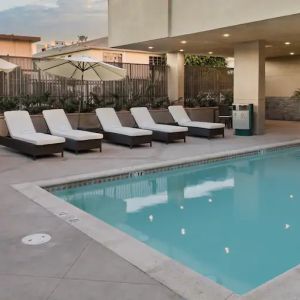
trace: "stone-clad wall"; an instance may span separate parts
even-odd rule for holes
[[[266,119],[271,120],[281,120],[296,121],[300,121],[300,99],[292,99],[289,97],[267,97],[266,100]]]

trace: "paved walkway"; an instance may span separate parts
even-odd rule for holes
[[[0,147],[0,300],[98,300],[120,299],[125,300],[155,300],[180,299],[180,297],[119,257],[74,228],[51,214],[43,208],[35,204],[11,188],[12,184],[93,172],[102,170],[168,160],[189,156],[198,156],[202,154],[214,153],[264,144],[295,140],[300,138],[300,122],[277,122],[273,121],[267,123],[266,135],[250,137],[234,137],[231,131],[227,131],[225,140],[221,138],[210,140],[195,138],[188,138],[187,143],[176,143],[168,145],[154,143],[152,148],[145,146],[131,150],[125,147],[108,144],[103,144],[103,153],[91,152],[77,156],[67,152],[65,158],[55,157],[44,158],[34,161],[27,157]],[[21,238],[25,235],[38,232],[45,232],[52,235],[52,241],[42,246],[26,246],[21,243]]]

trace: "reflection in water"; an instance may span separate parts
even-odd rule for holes
[[[231,178],[230,179],[226,179],[221,181],[207,181],[203,183],[197,185],[189,186],[185,187],[184,192],[184,198],[195,198],[207,196],[211,195],[213,192],[228,188],[233,188],[234,186],[234,180],[235,179]],[[208,201],[211,202],[213,201]]]
[[[136,212],[144,208],[154,206],[159,204],[168,203],[168,198],[166,190],[165,192],[157,194],[145,196],[146,197],[137,197],[125,199],[124,200],[126,203],[126,212],[129,213]]]
[[[93,185],[80,187],[57,192],[58,196],[78,207],[133,236],[156,249],[230,289],[238,293],[244,293],[273,278],[300,263],[300,220],[299,216],[300,206],[299,174],[300,160],[295,158],[300,152],[296,150],[289,150],[282,153],[275,153],[255,158],[241,159],[210,165],[192,167]],[[286,201],[290,198],[294,201]]]

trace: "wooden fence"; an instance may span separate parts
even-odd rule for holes
[[[221,93],[233,93],[233,69],[223,68],[214,68],[198,66],[185,66],[185,99],[193,99],[197,98],[210,94],[214,96]]]
[[[84,95],[86,99],[92,95],[95,95],[105,103],[117,103],[120,108],[125,107],[128,102],[137,105],[148,105],[155,100],[166,98],[168,94],[168,67],[164,65],[122,64],[117,65],[127,70],[127,78],[121,81],[97,82],[85,82],[84,87]],[[0,73],[0,97],[40,97],[47,94],[49,98],[74,97],[80,95],[80,82],[73,80],[60,77],[52,76],[41,71],[35,65],[36,58],[2,56],[1,58],[21,66],[9,74]],[[232,93],[233,89],[233,69],[212,68],[197,66],[185,66],[185,99],[195,99],[207,94],[215,95],[228,92]]]
[[[121,106],[128,101],[137,101],[141,104],[146,104],[158,98],[167,97],[167,66],[157,66],[138,64],[118,64],[118,66],[127,69],[127,78],[121,81],[95,82],[85,82],[84,87],[84,94],[85,98],[89,97],[92,93],[105,102],[118,102]],[[34,63],[37,60],[34,58],[5,56],[1,58],[21,66],[9,74],[0,73],[0,97],[12,97],[29,96],[38,97],[47,94],[52,98],[67,97],[74,97],[80,94],[80,82],[75,80],[50,75],[39,70]]]

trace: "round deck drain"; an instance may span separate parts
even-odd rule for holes
[[[39,245],[44,244],[50,241],[51,240],[51,236],[47,234],[43,233],[38,233],[40,234],[34,234],[26,236],[22,238],[22,243],[26,244],[27,245]]]

